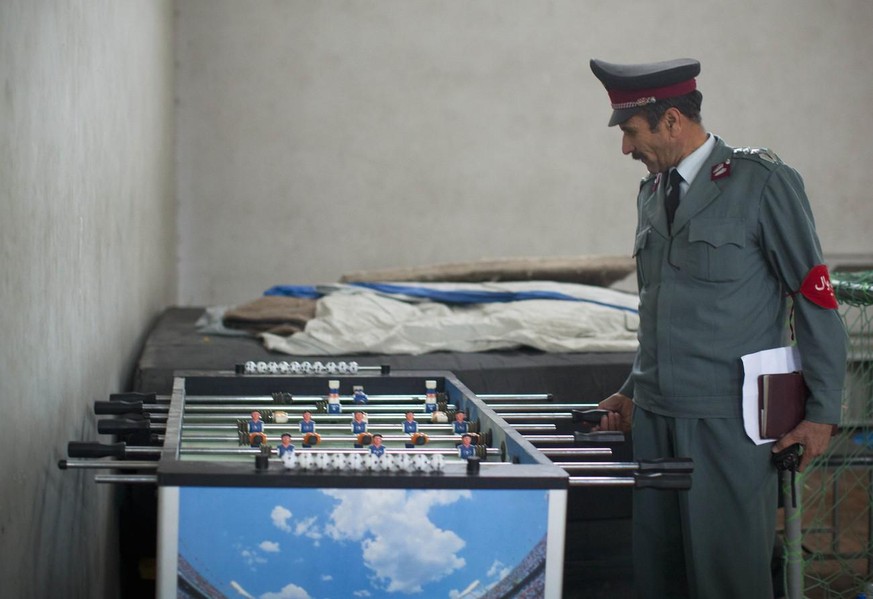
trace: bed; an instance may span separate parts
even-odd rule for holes
[[[220,307],[174,307],[164,310],[147,338],[133,374],[135,390],[169,393],[174,370],[233,370],[237,364],[255,360],[312,360],[353,361],[366,366],[388,366],[394,369],[453,371],[474,393],[549,393],[559,402],[595,402],[617,389],[626,377],[636,345],[636,300],[630,294],[584,285],[544,282],[379,285],[287,286],[271,288],[264,296],[228,310]]]

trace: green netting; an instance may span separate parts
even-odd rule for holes
[[[873,498],[873,480],[870,475],[873,462],[873,271],[852,273],[834,273],[832,282],[849,336],[850,345],[843,402],[842,424],[827,453],[798,478],[802,497],[800,513],[804,595],[810,598],[856,598],[873,579],[873,522],[871,518]]]

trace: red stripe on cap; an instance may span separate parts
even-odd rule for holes
[[[696,89],[696,79],[692,79],[671,85],[662,87],[643,89],[630,90],[608,89],[608,94],[614,108],[622,108],[620,105],[635,104],[643,105],[649,102],[651,98],[658,100],[684,95]]]

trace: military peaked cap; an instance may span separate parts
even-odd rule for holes
[[[684,95],[696,89],[696,77],[700,72],[700,62],[693,59],[680,59],[644,64],[614,64],[592,58],[590,65],[592,72],[603,84],[609,95],[613,110],[608,126],[620,124],[630,118],[646,105],[660,100]]]

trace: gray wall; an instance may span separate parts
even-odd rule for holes
[[[0,4],[0,328],[0,445],[0,594],[5,597],[117,597],[117,551],[112,488],[92,483],[93,472],[57,470],[57,460],[65,456],[67,440],[97,440],[92,402],[127,387],[134,355],[156,313],[175,299],[175,216],[173,196],[172,5],[166,1],[89,0],[85,3],[50,0],[3,0]]]
[[[873,216],[868,197],[869,164],[873,164],[872,102],[873,3],[868,0],[685,1],[503,0],[425,0],[240,2],[236,0],[182,0],[178,3],[177,138],[179,217],[179,300],[185,304],[229,304],[252,299],[274,284],[331,282],[347,271],[505,257],[631,253],[636,184],[645,169],[620,153],[619,131],[605,127],[609,112],[606,94],[588,68],[589,57],[632,63],[691,55],[703,61],[704,124],[735,146],[770,146],[805,176],[826,253],[871,252]]]

